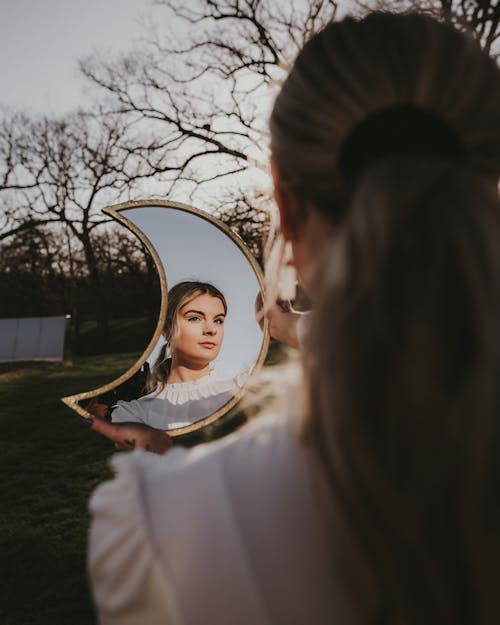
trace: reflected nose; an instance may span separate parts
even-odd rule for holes
[[[209,336],[214,336],[217,332],[217,326],[216,324],[211,322],[206,322],[204,330],[204,334],[211,335]]]

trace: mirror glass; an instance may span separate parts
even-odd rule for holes
[[[103,210],[143,240],[157,264],[162,292],[162,304],[156,331],[138,362],[118,379],[103,387],[62,399],[81,415],[96,414],[115,422],[136,421],[167,430],[173,436],[199,429],[221,417],[241,398],[250,375],[263,362],[268,346],[268,329],[262,330],[255,318],[255,300],[263,285],[262,275],[257,264],[241,240],[216,219],[191,207],[170,202],[153,201],[122,204]],[[173,354],[165,339],[168,299],[175,305],[175,297],[166,295],[174,286],[185,302],[177,311],[176,339],[173,343]],[[192,296],[200,281],[216,288],[210,292]],[[161,358],[163,364],[160,382],[152,375],[155,363]],[[173,365],[180,362],[193,364],[181,369]]]

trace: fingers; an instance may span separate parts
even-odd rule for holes
[[[114,442],[120,443],[123,437],[121,431],[117,425],[108,422],[100,418],[94,417],[92,421],[92,429],[97,432],[103,435]]]
[[[145,444],[144,449],[147,451],[151,451],[158,454],[163,454],[169,449],[173,446],[173,441],[169,436],[162,432],[162,436],[151,442]]]
[[[134,449],[141,449],[160,454],[165,453],[173,444],[172,438],[163,431],[152,428],[143,424],[132,423],[134,424],[125,423],[113,424],[98,418],[93,418],[92,423],[92,429],[97,432],[103,435],[115,443],[115,447],[122,451],[130,451]]]
[[[130,441],[126,441],[128,442],[115,442],[114,447],[119,451],[130,451],[135,448],[135,444]]]

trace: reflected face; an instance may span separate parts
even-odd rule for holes
[[[224,335],[224,322],[225,316],[224,305],[220,299],[204,293],[194,298],[179,309],[176,320],[177,334],[173,351],[173,357],[179,361],[195,363],[202,365],[214,360],[219,353]]]

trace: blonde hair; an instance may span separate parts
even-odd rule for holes
[[[304,425],[304,438],[321,463],[336,514],[332,526],[332,557],[339,572],[340,591],[351,598],[354,622],[415,625],[422,623],[497,623],[500,615],[497,584],[500,576],[500,504],[497,499],[500,474],[500,213],[497,185],[500,168],[500,72],[472,39],[426,16],[374,13],[361,20],[348,19],[328,26],[304,47],[278,97],[271,118],[272,154],[285,184],[290,185],[304,212],[317,211],[338,227],[338,237],[324,265],[321,294],[305,358],[310,410]],[[403,106],[430,111],[457,136],[465,156],[455,159],[429,151],[388,154],[365,167],[353,187],[347,186],[339,165],[339,154],[354,129],[374,112]]]
[[[164,326],[163,334],[165,338],[165,342],[148,376],[147,385],[147,389],[150,393],[155,390],[160,390],[165,386],[171,367],[172,354],[174,349],[177,336],[177,313],[182,307],[198,296],[207,294],[218,299],[222,302],[225,314],[227,314],[227,302],[222,292],[210,283],[195,281],[184,281],[177,284],[168,291],[168,301],[166,318]]]

